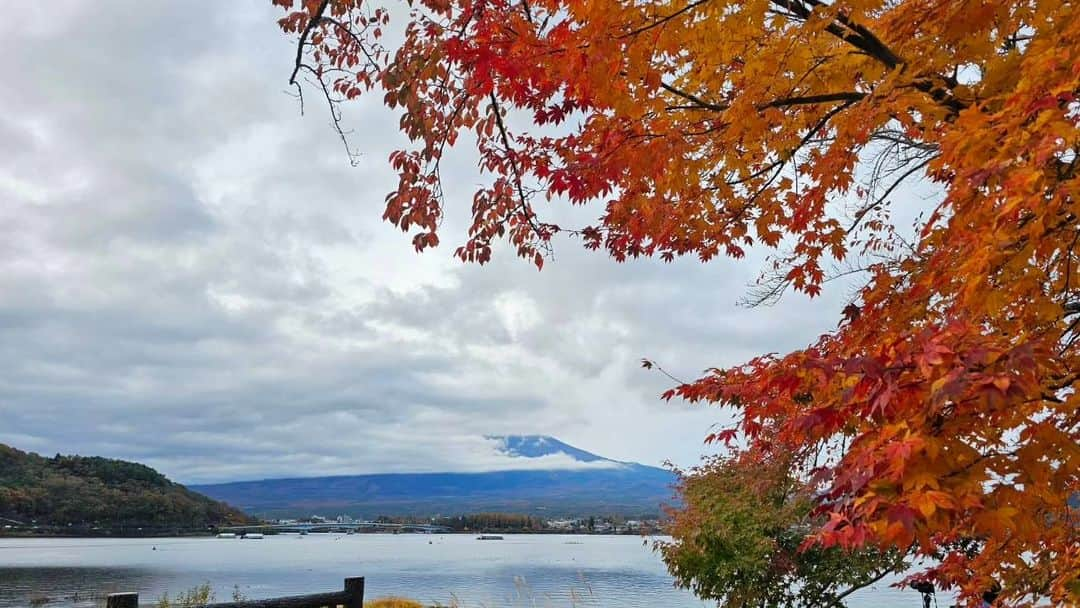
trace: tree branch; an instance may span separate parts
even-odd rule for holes
[[[873,578],[861,584],[852,585],[852,586],[843,592],[837,595],[833,599],[833,605],[844,608],[843,599],[856,591],[863,589],[880,581],[887,575],[896,571],[895,569],[890,569],[886,568]]]
[[[924,168],[933,160],[933,156],[915,165],[903,174],[877,199],[871,204],[861,209],[856,215],[851,226],[846,229],[845,233],[849,234],[855,229],[868,213],[882,205],[890,194],[904,181],[911,175]]]
[[[781,108],[802,105],[808,105],[841,101],[852,102],[860,101],[868,96],[866,93],[853,92],[838,92],[813,95],[785,97],[754,106],[759,110],[771,108]]]
[[[697,7],[704,4],[710,0],[697,0],[669,15],[660,18],[646,25],[631,31],[620,37],[631,37],[652,29],[656,27],[661,26],[681,15],[692,10]]]
[[[517,164],[509,137],[501,115],[501,108],[493,90],[489,96],[497,127],[512,171],[522,213],[535,234],[540,237],[543,233],[535,220],[535,215],[529,207],[522,182],[522,173]]]
[[[303,66],[303,52],[304,48],[307,43],[307,39],[314,28],[320,21],[328,5],[330,0],[322,0],[322,1],[310,18],[301,36],[297,46],[294,68],[290,76],[289,85],[296,85],[296,78],[297,74]]]
[[[701,108],[721,112],[726,110],[731,106],[728,104],[717,104],[706,101],[690,93],[681,90],[661,81],[660,86],[665,90],[695,104],[697,106]]]

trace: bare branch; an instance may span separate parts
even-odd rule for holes
[[[845,232],[850,234],[866,216],[870,212],[880,207],[894,190],[911,175],[925,168],[934,158],[929,158],[911,167],[905,172],[886,189],[884,193],[871,204],[861,209],[856,215],[852,224],[847,228]]]
[[[296,84],[296,76],[303,66],[303,53],[308,38],[312,31],[319,22],[329,3],[329,0],[322,0],[315,12],[311,17],[302,33],[297,45],[296,55],[294,64],[294,68],[290,76],[289,83],[291,85]]]

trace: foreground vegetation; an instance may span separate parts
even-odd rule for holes
[[[208,582],[173,595],[163,594],[155,604],[155,608],[200,608],[216,601],[216,595]],[[364,602],[365,608],[425,608],[422,604],[413,600],[400,597],[391,596],[382,598],[378,598]],[[237,602],[249,599],[242,594],[237,586],[231,594],[231,601]]]
[[[369,602],[365,602],[365,608],[423,608],[423,605],[413,600],[397,597],[388,597],[373,600]]]
[[[700,598],[716,600],[724,606],[791,606],[821,608],[844,605],[844,599],[855,592],[879,582],[888,575],[901,573],[908,568],[907,551],[868,547],[855,550],[806,544],[815,527],[812,498],[801,483],[790,476],[784,463],[769,465],[737,458],[715,457],[683,475],[680,491],[685,505],[673,510],[666,530],[672,538],[656,544],[680,587],[692,589]]]

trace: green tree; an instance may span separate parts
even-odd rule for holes
[[[769,462],[743,455],[739,458],[715,457],[707,460],[699,467],[680,473],[680,491],[684,505],[670,510],[667,530],[673,540],[656,544],[678,585],[692,589],[699,597],[717,600],[728,608],[802,607],[811,608],[842,607],[847,596],[905,568],[904,556],[895,551],[881,551],[871,548],[848,551],[839,547],[826,548],[805,542],[822,522],[812,514],[813,502],[805,484],[789,475],[789,463]]]

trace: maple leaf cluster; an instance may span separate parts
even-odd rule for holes
[[[400,183],[387,197],[384,218],[411,235],[417,251],[436,246],[445,204],[439,161],[464,136],[473,142],[489,181],[474,193],[468,236],[455,255],[466,261],[486,262],[500,240],[540,267],[554,234],[569,233],[620,260],[640,256],[740,257],[755,244],[775,249],[756,300],[767,301],[790,289],[817,296],[831,264],[851,264],[866,280],[836,329],[802,350],[716,371],[667,395],[735,407],[739,424],[719,439],[739,439],[748,452],[795,454],[791,466],[813,488],[821,527],[806,541],[815,546],[907,548],[934,561],[920,577],[957,590],[969,601],[1000,585],[1002,602],[1077,602],[1080,595],[1077,512],[1068,501],[1080,491],[1080,415],[1075,384],[1080,377],[1080,225],[1076,208],[1080,103],[1080,21],[1075,4],[1064,0],[655,0],[412,0],[400,43],[384,48],[389,12],[367,0],[273,0],[287,11],[280,26],[299,37],[293,81],[305,74],[318,84],[338,119],[342,103],[379,88],[385,104],[401,112],[400,128],[413,143],[389,158]],[[917,204],[902,197],[904,180],[926,176],[944,195],[909,239],[888,219],[893,206]],[[598,217],[591,226],[565,228],[541,219],[542,204],[596,205]]]

